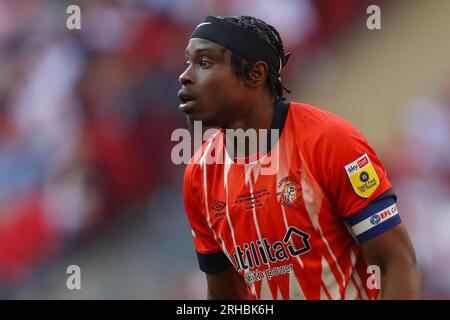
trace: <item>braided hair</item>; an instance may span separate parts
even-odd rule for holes
[[[279,56],[284,58],[285,56],[283,44],[282,40],[278,32],[274,27],[259,19],[249,16],[242,16],[236,17],[220,17],[230,22],[237,24],[244,29],[253,32],[274,48]],[[250,72],[256,62],[257,61],[249,61],[243,58],[240,52],[232,51],[231,62],[232,70],[236,76],[250,80]],[[279,76],[270,72],[268,74],[267,83],[272,94],[276,100],[284,101],[283,91],[290,93],[290,90],[284,87]]]

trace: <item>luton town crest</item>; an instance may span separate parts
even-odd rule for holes
[[[285,185],[283,191],[283,193],[284,199],[290,203],[294,203],[293,202],[296,198],[296,191],[295,186],[293,186],[291,181],[287,181]]]
[[[302,199],[301,186],[299,182],[295,177],[291,176],[287,176],[279,181],[277,185],[277,197],[281,205],[288,208],[293,208],[297,207],[300,203]]]

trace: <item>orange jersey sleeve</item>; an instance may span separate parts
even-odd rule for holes
[[[319,184],[325,192],[331,203],[336,214],[342,218],[347,218],[362,210],[379,196],[392,187],[382,163],[374,150],[356,127],[346,120],[334,114],[311,107],[306,107],[307,123],[310,131],[315,133],[310,135],[306,141],[308,149],[312,150],[309,161],[314,171]]]

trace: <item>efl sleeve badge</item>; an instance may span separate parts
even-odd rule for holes
[[[369,198],[374,192],[380,184],[379,178],[372,163],[371,162],[369,157],[367,154],[363,154],[362,156],[350,163],[344,166],[348,177],[355,193],[359,196],[363,198]]]

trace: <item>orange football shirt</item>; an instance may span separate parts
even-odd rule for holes
[[[382,163],[361,133],[351,124],[343,118],[310,105],[292,102],[284,105],[286,115],[281,117],[281,133],[270,152],[247,164],[238,163],[236,158],[231,160],[224,146],[224,133],[220,130],[204,143],[187,165],[184,178],[184,198],[186,211],[192,231],[195,248],[198,254],[201,270],[211,273],[218,272],[232,265],[244,278],[248,286],[249,299],[376,299],[380,290],[366,284],[369,274],[361,253],[360,244],[401,223],[395,204],[396,198]],[[277,164],[273,172],[263,174],[263,168],[273,165],[275,160]],[[224,159],[215,163],[206,161],[213,149],[215,159]],[[282,108],[278,105],[273,114],[280,113]]]

